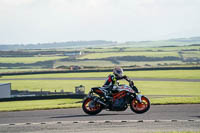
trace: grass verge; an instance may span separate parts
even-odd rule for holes
[[[81,104],[82,99],[52,99],[50,100],[40,100],[22,101],[16,101],[4,102],[0,102],[0,110],[1,112],[10,111],[19,111],[36,110],[40,110],[53,109],[57,109],[72,108],[81,107],[82,103]],[[174,97],[156,98],[150,98],[151,103],[152,105],[171,104],[195,104],[200,103],[200,96],[198,97]]]
[[[92,87],[102,86],[103,85],[105,81],[101,80],[100,81],[86,80],[37,80],[8,80],[0,82],[3,83],[8,83],[8,82],[12,83],[12,89],[19,90],[39,91],[42,89],[44,91],[49,91],[54,92],[55,90],[58,92],[62,90],[69,92],[74,92],[75,90],[75,86],[84,85],[86,88],[85,93],[88,93]],[[200,93],[200,82],[179,82],[161,81],[135,81],[135,84],[140,91],[145,95],[199,95]],[[127,84],[127,82],[125,81],[120,81],[121,84]]]
[[[53,99],[49,100],[38,100],[22,101],[18,101],[2,102],[0,104],[0,111],[17,111],[34,110],[41,110],[52,109],[56,109],[69,108],[80,107],[81,105],[81,103],[76,103],[78,102],[82,100],[83,99]]]
[[[200,102],[200,96],[196,97],[171,97],[155,98],[150,98],[151,103],[154,105],[160,105],[175,104],[199,104]]]

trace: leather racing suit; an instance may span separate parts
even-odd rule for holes
[[[111,94],[113,89],[117,89],[118,85],[118,82],[116,81],[123,79],[124,79],[130,83],[132,81],[126,76],[118,77],[114,75],[109,75],[103,86],[103,88],[107,90],[108,94],[107,92],[106,96]]]

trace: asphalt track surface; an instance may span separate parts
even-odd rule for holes
[[[119,112],[103,111],[99,114],[95,116],[90,116],[84,113],[81,108],[64,109],[44,110],[29,111],[9,112],[0,112],[0,133],[4,132],[8,132],[12,133],[17,132],[22,132],[41,133],[46,132],[50,133],[82,132],[86,133],[87,132],[114,132],[124,132],[124,131],[132,133],[132,132],[141,133],[145,132],[172,131],[200,131],[200,104],[183,104],[181,105],[152,105],[149,111],[143,114],[136,114],[129,109],[123,112]]]
[[[81,77],[77,78],[79,77],[75,78],[77,77],[73,78],[15,78],[1,79],[0,77],[0,81],[3,80],[106,80],[106,78],[104,77]],[[200,79],[182,79],[166,78],[132,78],[133,81],[166,81],[181,82],[200,82]]]

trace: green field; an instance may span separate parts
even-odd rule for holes
[[[140,78],[164,78],[185,79],[200,79],[200,70],[159,70],[157,71],[139,71],[125,72],[125,74],[127,74],[129,76],[135,78],[133,77]]]
[[[84,61],[86,60],[81,60],[79,61],[58,61],[54,63],[54,68],[58,67],[59,66],[74,66],[72,65],[81,66],[91,66],[96,67],[100,66],[103,67],[107,67],[114,66],[114,65],[111,61],[97,60],[86,61],[88,60]]]
[[[117,52],[121,52],[119,51],[124,52],[174,52],[172,51],[176,52],[184,50],[198,50],[199,52],[200,46],[179,46],[175,47],[171,46],[170,48],[170,46],[166,47],[154,47],[156,46],[152,47],[151,46],[147,47],[136,47],[120,46],[122,47],[118,47],[104,48],[86,48],[81,50],[84,52],[88,52],[86,51],[100,53]],[[65,49],[68,51],[69,51],[69,49]]]
[[[30,64],[25,67],[23,66],[17,66],[13,65],[12,67],[1,66],[0,72],[7,72],[30,71],[47,70],[61,66],[70,66],[75,65],[85,67],[113,67],[117,65],[125,67],[135,66],[136,67],[160,67],[165,66],[169,67],[186,66],[199,66],[199,61],[194,61],[184,62],[184,60],[191,58],[195,60],[200,58],[200,46],[192,46],[170,47],[145,47],[135,48],[126,46],[124,47],[120,46],[115,48],[108,48],[104,49],[100,48],[87,48],[79,50],[84,53],[82,56],[70,57],[71,60],[60,61],[60,59],[67,58],[69,59],[68,56],[63,56],[51,55],[39,57],[0,57],[0,63],[19,63]],[[111,72],[100,72],[80,73],[46,74],[23,75],[17,76],[4,76],[0,77],[1,83],[12,83],[12,89],[17,90],[42,91],[51,91],[51,92],[64,90],[66,92],[75,92],[75,86],[84,85],[86,88],[85,93],[89,92],[91,87],[102,86],[105,81],[103,80],[42,80],[9,80],[8,79],[29,78],[51,78],[88,77],[102,77],[106,78],[109,74],[112,74],[112,69]],[[181,82],[159,81],[135,81],[135,84],[141,92],[141,94],[148,95],[152,104],[180,104],[189,103],[191,104],[200,103],[200,82]],[[44,109],[61,108],[80,107],[82,103],[75,103],[83,99],[58,99],[54,100],[46,100],[24,101],[1,102],[0,107],[0,111],[8,111],[27,110]],[[159,70],[157,71],[125,71],[125,74],[133,79],[136,78],[144,78],[157,79],[161,78],[166,79],[200,79],[200,70]],[[104,58],[117,57],[122,56],[136,56],[157,57],[161,58],[170,56],[182,58],[179,60],[147,61],[138,61],[108,60]],[[45,61],[54,61],[54,64],[45,64]],[[74,51],[74,49],[66,49],[63,51],[69,52]],[[30,65],[37,62],[41,62],[43,64],[35,65]],[[30,69],[16,69],[19,68],[27,68],[32,68]],[[122,85],[127,82],[121,81]]]
[[[52,100],[40,100],[24,101],[18,101],[2,102],[0,104],[0,111],[16,111],[27,110],[31,110],[48,109],[58,109],[65,108],[80,107],[81,105],[81,103],[75,103],[78,102],[82,101],[82,99],[54,99]]]
[[[0,57],[0,63],[2,63],[0,67],[0,72],[8,72],[12,71],[12,68],[14,72],[17,68],[20,71],[25,68],[31,71],[37,69],[51,69],[60,68],[60,66],[68,68],[73,65],[80,66],[83,68],[91,67],[95,68],[96,67],[104,69],[104,67],[112,67],[118,65],[118,66],[135,67],[139,68],[144,67],[161,67],[165,66],[176,67],[183,67],[200,66],[200,46],[180,46],[158,47],[154,46],[154,47],[148,46],[150,47],[137,47],[129,45],[120,45],[116,47],[102,48],[95,47],[97,48],[68,49],[64,49],[60,50],[61,49],[31,50],[22,51],[24,50],[14,51],[14,54],[7,52],[7,54]],[[70,53],[78,52],[82,52],[82,55],[70,55]],[[33,57],[26,57],[28,51],[28,55]],[[127,56],[131,56],[130,61]],[[60,59],[68,58],[65,60],[60,60]],[[17,53],[17,57],[14,57],[16,53]],[[33,53],[37,51],[37,54]],[[53,61],[51,62],[45,62],[47,61]],[[36,62],[41,62],[37,64]]]
[[[18,90],[22,90],[39,91],[42,89],[44,91],[50,91],[54,92],[55,90],[58,92],[62,90],[69,92],[74,92],[75,90],[75,86],[84,85],[86,88],[86,93],[88,93],[91,87],[93,87],[102,86],[104,82],[103,80],[99,81],[83,80],[41,80],[16,80],[14,81],[1,81],[1,83],[6,83],[11,82],[12,84],[12,89]],[[135,84],[140,90],[144,95],[191,95],[193,96],[200,95],[200,83],[198,82],[182,82],[158,81],[135,81]],[[127,83],[124,81],[120,82],[123,83]]]
[[[166,79],[170,78],[171,79],[200,79],[200,70],[161,70],[157,71],[127,71],[124,73],[128,76],[132,78],[135,83],[136,86],[146,95],[200,95],[200,82],[181,82],[161,81],[134,81],[134,78],[148,78],[153,79],[151,78],[157,79],[161,78]],[[63,90],[69,92],[74,92],[74,90],[75,86],[84,85],[86,88],[86,94],[90,89],[92,87],[101,86],[103,85],[105,81],[103,80],[38,80],[36,79],[39,78],[66,78],[75,77],[73,78],[80,77],[84,78],[91,77],[104,77],[106,81],[107,76],[112,73],[106,72],[100,72],[96,73],[92,72],[90,73],[75,73],[53,74],[40,74],[30,75],[8,76],[2,76],[0,80],[1,83],[12,83],[12,89],[18,90],[22,90],[39,91],[42,89],[44,91],[54,91],[56,90],[57,92]],[[9,79],[9,78],[13,79],[28,78],[33,78],[37,80],[35,80],[9,80]],[[123,84],[127,82],[123,80],[119,82]],[[1,79],[8,79],[8,80],[2,80]]]
[[[67,56],[54,56],[52,57],[0,57],[0,63],[25,63],[23,64],[33,63],[45,61],[56,60],[60,59],[67,58]]]
[[[155,78],[153,79],[160,78],[164,78],[187,79],[200,79],[200,70],[159,70],[155,71],[125,71],[124,74],[134,79],[135,78]],[[97,72],[79,73],[69,73],[51,74],[38,74],[28,75],[10,76],[2,76],[0,79],[0,80],[2,79],[19,78],[61,78],[78,77],[105,77],[105,79],[110,74],[112,74],[112,69],[111,72]]]
[[[181,61],[141,61],[117,61],[117,64],[112,61],[102,60],[80,60],[75,62],[73,61],[58,61],[54,63],[54,68],[61,66],[70,66],[75,65],[85,67],[95,67],[93,68],[100,67],[113,67],[117,65],[118,66],[122,66],[122,67],[126,66],[127,67],[131,66],[140,67],[151,67],[168,66],[172,66],[187,67],[191,67],[195,66],[196,63],[192,64],[194,62],[187,64]]]
[[[111,52],[107,53],[96,53],[88,54],[77,59],[98,59],[111,57],[124,56],[140,56],[155,57],[163,57],[170,56],[179,57],[178,53],[176,52]]]
[[[188,52],[183,52],[183,54],[182,54],[184,58],[200,58],[200,51],[186,51]]]
[[[159,105],[163,104],[161,105],[168,104],[199,104],[200,102],[200,96],[196,97],[170,97],[156,98],[150,98],[151,104]]]
[[[10,72],[8,73],[14,72],[12,73],[19,72],[24,72],[37,71],[44,71],[53,70],[51,69],[6,69],[0,68],[0,73],[5,73]]]
[[[139,47],[141,48],[137,47],[133,48],[134,47],[130,48],[132,47],[125,48],[122,50],[127,52],[130,51],[151,51],[155,52],[160,51],[165,51],[165,52],[169,51],[173,52],[171,51],[176,51],[176,52],[184,50],[198,50],[199,52],[200,46],[181,46],[177,47]]]
[[[189,103],[191,104],[200,103],[200,82],[181,82],[159,81],[135,81],[135,84],[141,92],[141,94],[149,96],[150,100],[152,104],[182,104]],[[44,91],[50,91],[54,92],[55,90],[58,92],[62,90],[66,92],[75,92],[74,86],[84,85],[86,88],[85,93],[89,92],[91,87],[102,86],[105,81],[103,80],[0,80],[1,83],[12,83],[12,89],[20,90],[39,91],[43,90]],[[74,100],[68,99],[57,99],[55,100],[45,100],[25,101],[1,102],[0,107],[0,111],[9,111],[24,110],[47,109],[65,108],[74,107],[80,107],[82,103],[75,103],[82,100],[80,99]],[[130,72],[126,71],[125,74],[131,77],[136,78],[134,77],[141,78],[165,78],[188,79],[200,79],[200,70],[163,70],[161,71],[134,71]],[[2,77],[3,79],[10,78],[45,78],[68,77],[105,77],[105,80],[109,73],[107,72],[100,72],[98,73],[76,73],[54,74],[25,75],[17,76],[10,76]],[[127,83],[127,82],[123,80],[119,82],[122,84]]]
[[[31,56],[33,52],[38,52],[32,57],[24,57],[28,53],[23,53],[23,50],[19,51],[15,51],[13,55],[17,53],[17,56],[22,56],[22,57],[12,57],[8,51],[6,57],[0,57],[1,68],[0,72],[11,72],[28,71],[49,70],[61,66],[70,66],[75,65],[83,67],[92,67],[95,69],[107,67],[111,68],[117,65],[128,68],[131,67],[141,68],[146,67],[187,67],[200,66],[200,46],[190,46],[186,42],[184,47],[182,42],[177,42],[157,41],[155,42],[145,42],[121,44],[115,47],[103,48],[96,48],[68,49],[27,50],[24,52],[29,52]],[[112,70],[109,72],[103,72],[77,73],[43,74],[12,76],[2,76],[0,79],[0,83],[12,83],[12,89],[15,90],[44,91],[58,92],[62,90],[66,92],[75,92],[75,86],[84,85],[86,88],[85,93],[89,92],[91,87],[102,86],[105,81],[103,80],[37,80],[37,78],[50,78],[91,77],[102,77],[106,78],[109,74],[112,74]],[[135,81],[135,84],[141,92],[141,94],[149,96],[152,104],[167,104],[200,103],[200,82],[187,82],[153,81]],[[34,110],[37,109],[66,108],[73,107],[80,107],[82,103],[75,103],[83,99],[57,99],[53,100],[44,100],[24,101],[2,102],[0,104],[0,111]],[[134,78],[167,79],[200,79],[200,70],[160,70],[156,71],[125,71],[125,74],[134,80]],[[114,58],[115,57],[124,57],[127,56],[142,56],[154,58],[156,57],[156,60],[152,61],[127,61],[122,59]],[[65,56],[68,52],[71,53],[81,51],[84,55],[70,56]],[[36,78],[36,80],[8,80],[17,78],[15,79],[26,78]],[[160,44],[165,45],[177,45],[177,47],[173,46],[167,47],[158,47]],[[174,60],[169,59],[165,59],[162,57],[170,57],[180,57]],[[40,64],[32,64],[40,61]],[[123,84],[127,82],[123,81],[119,82]],[[59,60],[66,58],[69,60]],[[51,63],[47,63],[46,61],[52,61]],[[22,62],[22,66],[18,64]],[[142,47],[147,45],[149,47]],[[7,62],[9,65],[6,66]],[[2,79],[8,79],[6,80],[1,80]],[[24,54],[23,56],[20,52]],[[112,59],[108,58],[112,57]]]

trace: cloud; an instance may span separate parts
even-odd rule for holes
[[[36,0],[0,0],[0,6],[1,10],[3,7],[5,9],[14,8],[27,5],[32,3],[34,3],[32,2]]]
[[[170,37],[178,37],[184,35],[192,36],[200,33],[200,17],[198,13],[200,12],[200,0],[0,0],[0,43],[4,42],[7,43],[15,43],[22,42],[26,43],[31,42],[48,42],[57,41],[80,40],[91,40],[100,39],[122,41],[164,39]]]

